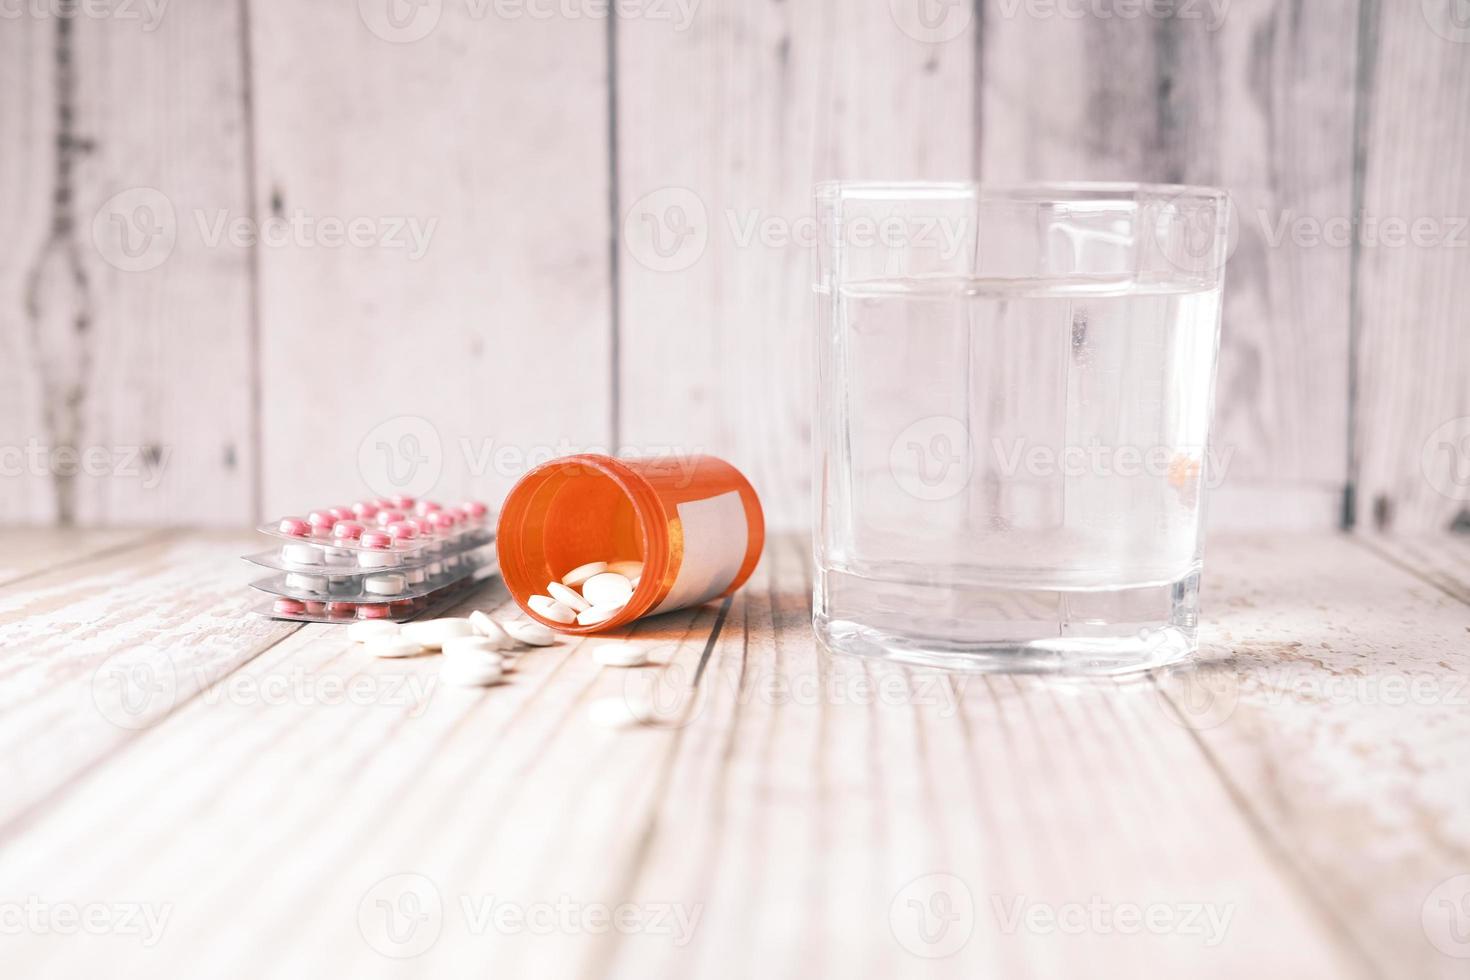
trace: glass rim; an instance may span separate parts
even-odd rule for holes
[[[1230,196],[1225,189],[1208,185],[1122,181],[1051,181],[990,183],[972,180],[940,181],[916,180],[869,180],[827,179],[815,183],[815,196],[821,202],[841,197],[910,198],[972,196],[980,200],[1007,200],[1031,203],[1060,203],[1070,201],[1090,201],[1099,202],[1135,200],[1141,197],[1168,199],[1185,197],[1224,203]]]

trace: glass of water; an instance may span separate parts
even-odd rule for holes
[[[1202,522],[1224,266],[1228,251],[1228,197],[1213,188],[1138,184],[1065,184],[1001,187],[961,183],[830,182],[817,186],[818,243],[814,285],[817,313],[816,497],[814,626],[830,650],[953,669],[1119,674],[1177,661],[1196,650]]]

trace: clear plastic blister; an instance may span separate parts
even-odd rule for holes
[[[447,508],[432,502],[402,497],[313,510],[304,517],[286,517],[258,527],[257,531],[278,543],[272,549],[247,556],[245,560],[280,573],[252,582],[252,587],[278,597],[253,610],[267,616],[318,622],[344,622],[364,618],[407,618],[421,611],[423,602],[438,594],[496,571],[493,518],[487,506],[474,502]]]

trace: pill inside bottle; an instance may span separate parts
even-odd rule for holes
[[[747,580],[757,564],[764,541],[764,520],[759,500],[749,481],[733,465],[712,456],[695,456],[621,459],[599,454],[583,454],[553,460],[528,472],[511,490],[502,509],[496,536],[503,580],[515,601],[531,618],[564,633],[583,634],[613,630],[642,617],[689,607],[731,594]],[[586,624],[548,619],[535,611],[530,600],[581,566],[607,562],[643,563],[632,594],[614,615]]]

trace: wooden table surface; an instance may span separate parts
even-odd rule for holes
[[[732,600],[638,625],[659,665],[630,671],[598,667],[589,653],[600,640],[568,641],[523,656],[510,682],[490,689],[438,688],[436,657],[377,661],[347,642],[342,628],[253,617],[245,532],[9,530],[0,549],[0,956],[8,976],[965,977],[1059,976],[1464,977],[1470,969],[1470,544],[1319,536],[1214,539],[1207,553],[1204,648],[1199,665],[1118,683],[934,675],[819,655],[808,627],[809,568],[804,539],[774,539],[752,581]],[[659,724],[609,731],[588,721],[588,704],[631,691],[659,699]],[[503,589],[490,583],[457,607],[510,611]]]

